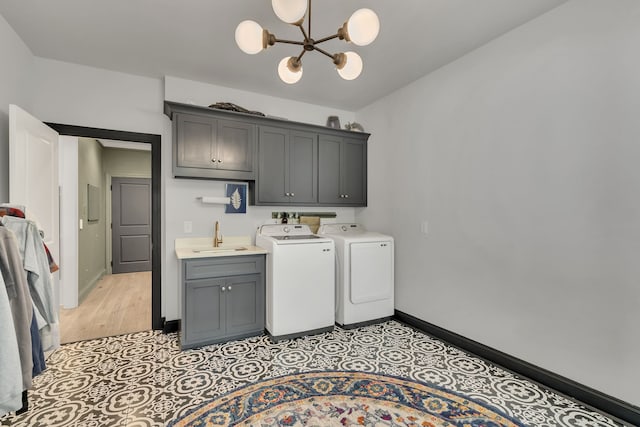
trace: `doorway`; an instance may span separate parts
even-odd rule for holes
[[[149,134],[94,128],[52,123],[45,123],[50,127],[54,129],[61,135],[120,141],[126,141],[151,144],[151,245],[150,249],[151,255],[151,328],[156,329],[162,329],[164,324],[161,314],[161,193],[161,135]]]

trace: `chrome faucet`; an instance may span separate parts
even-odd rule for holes
[[[213,241],[213,245],[215,248],[219,247],[220,244],[223,243],[223,239],[220,237],[219,236],[219,223],[220,222],[216,221],[215,226],[214,237]]]

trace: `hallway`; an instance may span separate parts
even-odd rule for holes
[[[61,309],[60,317],[61,333],[61,344],[142,331],[151,329],[151,271],[141,272],[105,275],[82,303],[74,309]]]

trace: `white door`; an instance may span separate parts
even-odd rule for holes
[[[24,205],[26,209],[27,217],[37,220],[44,233],[44,241],[57,263],[59,259],[59,200],[58,177],[58,133],[16,105],[10,105],[9,116],[10,125],[9,130],[9,197],[10,203]],[[56,288],[54,294],[58,299],[57,275],[54,275],[54,283]]]

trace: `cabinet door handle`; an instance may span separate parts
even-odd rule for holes
[[[223,285],[221,288],[221,292],[225,292],[226,289]]]
[[[230,290],[231,292],[232,288],[229,284],[228,289],[229,292]]]

